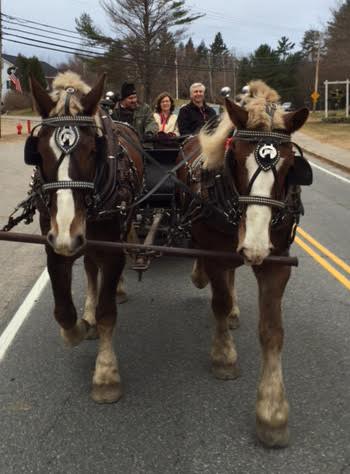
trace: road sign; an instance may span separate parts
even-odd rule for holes
[[[320,95],[317,91],[315,91],[311,94],[311,98],[313,102],[315,102],[319,99]]]

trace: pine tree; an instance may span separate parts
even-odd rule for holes
[[[127,55],[127,63],[134,63],[134,71],[139,77],[144,87],[144,97],[146,101],[150,101],[152,84],[159,73],[160,68],[156,61],[159,51],[159,45],[164,32],[169,32],[172,36],[173,41],[177,42],[187,26],[203,15],[191,14],[190,10],[185,6],[185,0],[101,0],[101,5],[112,23],[117,35],[117,39],[106,36],[94,25],[93,21],[89,15],[83,14],[76,22],[78,32],[91,44],[95,46],[105,46],[109,51],[118,39],[123,42],[123,49],[115,56],[119,60],[123,54]],[[123,68],[130,71],[133,67]]]
[[[225,60],[225,56],[229,55],[228,54],[228,49],[226,45],[223,40],[222,36],[220,32],[218,32],[215,36],[213,43],[210,46],[210,52],[212,59],[212,64],[214,69],[223,69]]]

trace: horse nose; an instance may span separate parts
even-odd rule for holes
[[[269,254],[269,250],[268,252],[259,252],[254,249],[252,249],[242,246],[239,252],[244,258],[246,264],[249,265],[260,265],[263,261],[265,257]]]
[[[72,239],[72,243],[71,248],[72,252],[74,253],[78,251],[83,248],[86,244],[86,239],[84,235],[82,234],[78,234]]]
[[[56,238],[52,231],[49,231],[47,235],[47,241],[52,248],[54,248],[56,243]]]

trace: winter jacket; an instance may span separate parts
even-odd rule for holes
[[[178,116],[173,113],[170,114],[163,130],[162,126],[161,117],[159,113],[155,112],[157,113],[154,113],[154,118],[158,126],[158,130],[159,132],[170,133],[174,133],[179,136],[179,132],[177,124],[177,117]]]
[[[112,115],[112,119],[118,121],[127,121],[130,125],[134,127],[139,134],[142,139],[145,134],[156,134],[158,131],[158,126],[154,119],[153,114],[150,107],[146,104],[139,104],[136,109],[132,111],[130,110],[124,112],[119,103],[118,104],[113,111]]]
[[[203,125],[211,119],[216,116],[215,110],[204,103],[203,107],[200,108],[191,101],[186,105],[181,108],[178,117],[178,124],[180,135],[188,135],[197,133]]]

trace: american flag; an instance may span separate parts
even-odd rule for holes
[[[15,90],[21,93],[22,93],[22,90],[19,78],[15,75],[13,71],[11,71],[11,73],[9,75],[9,80],[14,84]]]

